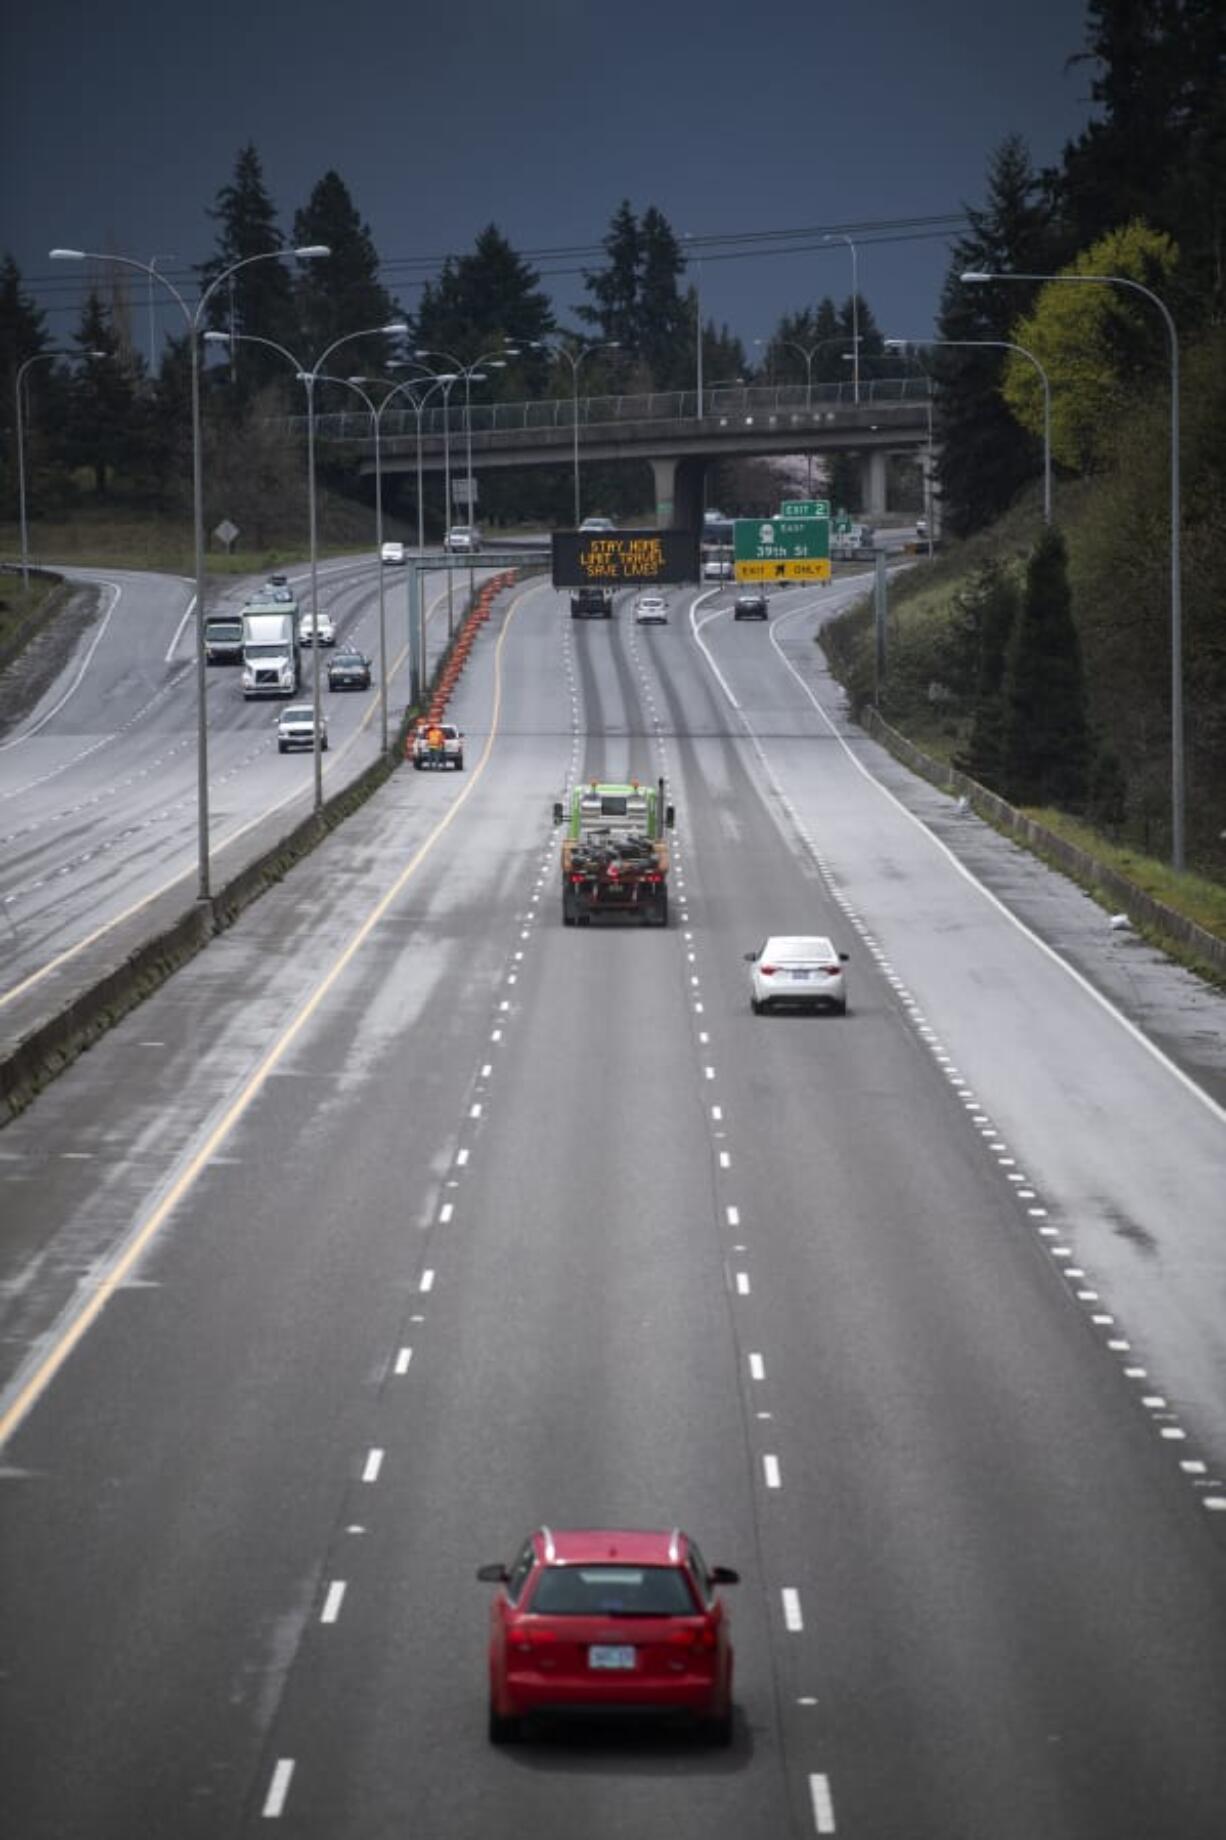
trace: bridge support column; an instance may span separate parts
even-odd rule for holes
[[[879,516],[887,511],[887,456],[884,450],[872,449],[861,457],[861,503],[863,512],[869,516]]]
[[[662,529],[674,526],[678,462],[675,457],[651,459],[655,493],[657,527]]]

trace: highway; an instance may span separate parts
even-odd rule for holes
[[[401,774],[0,1134],[3,1487],[0,1825],[23,1840],[454,1837],[944,1840],[1216,1840],[1226,1796],[1226,1254],[1220,1245],[1226,1120],[1215,1075],[1149,1036],[1078,963],[1082,897],[1045,873],[1025,886],[998,838],[978,837],[976,879],[909,806],[931,802],[846,723],[811,636],[845,589],[779,596],[769,628],[728,618],[729,593],[674,594],[667,628],[569,620],[561,594],[525,586],[474,649],[455,707],[468,735],[465,775]],[[735,1565],[736,1738],[724,1753],[673,1731],[554,1729],[507,1751],[485,1743],[486,1588],[472,1577],[539,1523],[685,1526],[713,1562]],[[562,928],[551,807],[570,781],[664,773],[678,814],[670,928]],[[744,953],[770,932],[828,931],[849,954],[849,1016],[751,1016]],[[1019,914],[987,885],[997,873],[1018,885]]]
[[[0,737],[0,1007],[60,971],[69,955],[168,891],[189,902],[196,887],[198,860],[197,732],[193,585],[167,576],[82,570],[70,575],[97,595],[98,613],[58,681]],[[258,847],[256,828],[275,814],[285,832],[312,808],[313,765],[309,755],[278,756],[273,729],[283,701],[243,699],[235,667],[209,670],[206,689],[209,742],[209,827],[215,887]],[[331,742],[323,764],[325,797],[375,759],[379,746],[377,573],[369,559],[326,563],[320,569],[320,606],[334,616],[338,639],[364,650],[376,666],[370,693],[321,694]],[[391,725],[407,701],[407,614],[404,570],[385,571]],[[446,636],[445,589],[428,576],[429,652],[435,657]],[[257,579],[228,586],[215,606],[237,608]],[[313,652],[303,649],[303,701],[312,696]],[[304,607],[309,602],[309,574],[299,569],[291,578]],[[456,581],[456,606],[462,611],[466,577]]]

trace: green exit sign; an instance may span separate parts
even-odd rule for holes
[[[830,501],[814,500],[783,501],[778,515],[782,518],[830,518]]]

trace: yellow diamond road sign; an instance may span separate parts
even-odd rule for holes
[[[831,580],[830,559],[813,557],[772,560],[737,560],[734,565],[735,577],[738,582],[813,581],[822,582]]]

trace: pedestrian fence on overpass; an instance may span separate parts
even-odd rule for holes
[[[624,394],[505,403],[429,405],[422,411],[420,427],[422,439],[462,438],[467,434],[509,434],[529,430],[573,430],[577,416],[579,427],[594,430],[630,423],[700,423],[710,429],[784,417],[834,419],[849,411],[922,404],[928,400],[931,386],[928,378],[860,379],[858,400],[852,382],[704,388],[701,418],[695,390]],[[317,439],[368,444],[371,439],[371,419],[368,411],[316,414],[315,429]],[[418,435],[418,416],[412,408],[386,410],[380,423],[383,440]],[[285,433],[305,434],[306,417],[278,418]]]

